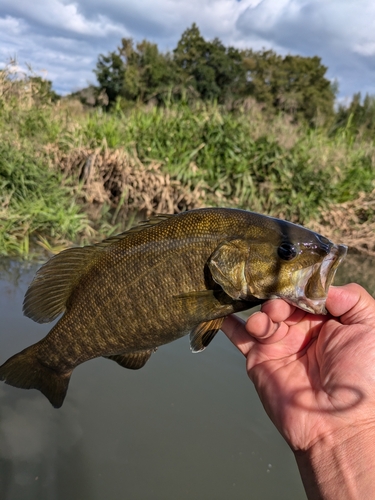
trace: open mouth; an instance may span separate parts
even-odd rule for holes
[[[338,267],[347,254],[347,247],[344,245],[332,245],[331,251],[324,259],[322,263],[305,270],[300,278],[296,300],[292,302],[303,310],[316,314],[327,314],[325,306],[326,299],[329,287],[332,283]]]
[[[333,281],[335,275],[338,267],[347,254],[348,247],[344,245],[334,245],[331,250],[331,251],[323,261],[321,268],[320,274],[322,285],[327,295],[329,287]]]

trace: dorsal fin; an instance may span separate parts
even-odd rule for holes
[[[124,232],[117,235],[111,236],[108,238],[97,244],[98,246],[105,247],[123,239],[125,237],[131,234],[137,233],[154,226],[164,221],[177,216],[174,214],[157,214],[152,216],[147,220],[139,222],[138,224],[132,227]]]
[[[23,306],[23,311],[26,316],[39,323],[49,322],[53,320],[64,311],[67,302],[74,288],[77,284],[82,276],[90,266],[95,256],[103,250],[99,247],[95,246],[89,246],[81,248],[73,248],[65,250],[54,256],[38,270],[25,295]]]
[[[89,246],[73,248],[65,250],[54,256],[38,270],[25,295],[23,306],[23,311],[26,316],[39,323],[44,323],[52,321],[58,316],[65,311],[66,305],[72,292],[80,280],[90,268],[96,257],[108,248],[132,234],[142,231],[174,216],[161,214],[156,215],[123,233],[108,238],[97,244]]]

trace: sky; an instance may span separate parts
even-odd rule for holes
[[[257,50],[272,49],[283,55],[319,56],[328,68],[327,77],[339,84],[339,101],[349,101],[355,92],[375,94],[375,0],[76,0],[0,0],[0,68],[10,59],[15,57],[20,68],[30,65],[34,72],[52,81],[54,90],[63,95],[96,83],[94,71],[99,54],[115,51],[123,37],[131,37],[136,42],[145,39],[158,44],[160,51],[170,51],[174,49],[183,31],[195,22],[206,39],[218,38],[226,45]]]

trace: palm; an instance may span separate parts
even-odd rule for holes
[[[342,426],[346,425],[348,419],[353,419],[353,412],[358,412],[357,418],[362,418],[361,406],[371,391],[374,398],[373,383],[375,379],[375,369],[372,365],[375,354],[375,341],[370,323],[374,324],[371,316],[359,325],[342,324],[331,316],[315,316],[294,308],[282,301],[272,301],[263,307],[264,314],[257,314],[250,317],[246,325],[235,325],[235,319],[231,318],[225,329],[235,344],[247,356],[247,370],[256,387],[267,413],[294,450],[307,449],[318,439],[333,432],[339,431]]]

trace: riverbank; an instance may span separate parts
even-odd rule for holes
[[[315,229],[333,239],[348,244],[359,251],[375,255],[375,145],[344,129],[334,134],[323,128],[312,130],[300,125],[292,124],[286,115],[270,115],[258,104],[250,100],[235,112],[215,105],[172,105],[166,108],[136,107],[126,113],[118,109],[109,114],[96,110],[85,110],[77,100],[62,100],[55,104],[39,104],[35,101],[15,99],[1,102],[0,113],[0,254],[27,257],[36,246],[56,252],[69,245],[96,241],[127,228],[139,212],[144,217],[156,212],[174,213],[202,206],[234,206],[288,219]]]

